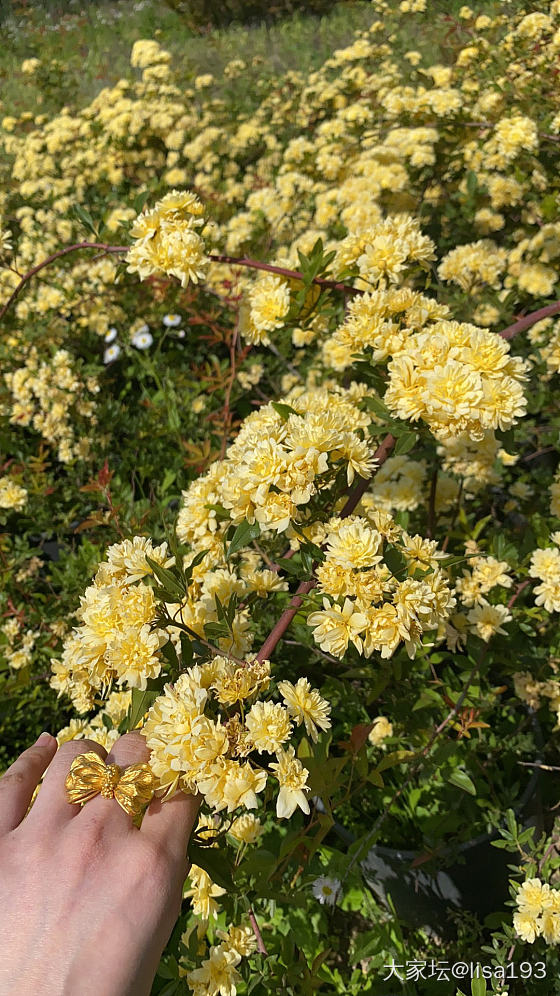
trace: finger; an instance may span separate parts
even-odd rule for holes
[[[138,731],[133,731],[122,736],[115,743],[106,759],[106,764],[117,764],[122,770],[135,763],[145,763],[149,760],[150,752],[146,744],[145,738]],[[129,828],[136,830],[129,815],[125,812],[114,798],[107,799],[99,795],[89,802],[85,808],[89,819],[105,821],[109,819],[115,828],[119,823],[123,829]]]
[[[141,827],[141,833],[145,834],[155,845],[167,851],[173,859],[180,863],[185,860],[189,840],[196,822],[202,798],[200,795],[188,795],[179,792],[169,800],[164,802],[157,798],[153,799],[145,814]]]
[[[70,821],[80,813],[80,806],[69,802],[66,791],[65,782],[73,760],[79,755],[91,751],[96,752],[104,760],[106,756],[106,750],[99,744],[89,739],[77,739],[64,743],[58,750],[45,776],[44,780],[30,814],[34,821],[39,819],[44,824],[54,822],[58,823]]]
[[[53,759],[57,746],[56,739],[47,733],[43,733],[33,745],[22,753],[19,757],[7,770],[0,780],[0,834],[7,833],[19,825],[27,813],[32,797],[41,777]]]

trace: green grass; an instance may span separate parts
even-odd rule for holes
[[[66,104],[84,107],[102,87],[132,76],[129,60],[132,43],[141,38],[155,38],[173,53],[175,66],[182,69],[187,77],[211,72],[220,82],[224,67],[233,57],[250,61],[255,55],[263,58],[267,73],[282,73],[293,68],[306,72],[319,67],[334,50],[351,42],[355,30],[366,30],[377,16],[368,0],[345,0],[334,5],[331,13],[320,18],[307,14],[305,2],[297,14],[277,23],[248,26],[235,25],[203,34],[194,34],[184,17],[159,0],[96,0],[44,0],[39,4],[22,7],[0,0],[3,40],[0,52],[0,111],[4,114],[18,114],[39,109],[51,112]],[[396,49],[420,48],[433,60],[445,61],[446,33],[463,0],[429,0],[433,27],[429,35],[418,39],[415,18],[404,15],[395,45]],[[519,0],[472,0],[470,6],[475,10],[487,13],[511,13],[523,6]],[[21,74],[22,59],[40,57],[44,68],[39,78]],[[251,79],[245,81],[246,88],[251,86]]]
[[[275,25],[239,26],[196,36],[183,18],[158,0],[121,0],[121,3],[85,5],[83,13],[55,14],[44,8],[30,7],[6,18],[2,26],[4,41],[0,54],[0,80],[1,106],[4,113],[19,113],[37,108],[37,98],[48,112],[67,102],[82,107],[104,86],[132,76],[129,61],[132,44],[139,38],[155,38],[175,55],[175,64],[194,76],[210,72],[220,79],[224,66],[233,58],[250,60],[257,55],[264,58],[270,71],[280,73],[289,69],[307,70],[319,66],[333,50],[351,41],[355,30],[368,28],[373,18],[370,3],[361,1],[337,4],[329,15],[321,19],[301,13]],[[20,72],[22,59],[38,57],[46,67],[54,59],[62,69],[53,69],[51,82],[39,81]]]

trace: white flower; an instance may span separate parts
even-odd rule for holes
[[[107,332],[104,337],[104,341],[108,344],[113,342],[116,338],[118,333],[116,327],[111,327]]]
[[[320,903],[325,905],[334,906],[341,894],[341,888],[342,884],[340,880],[333,878],[321,876],[315,880],[312,886],[312,891],[314,896]]]
[[[149,327],[147,323],[144,323],[135,329],[131,332],[131,340],[133,340],[135,336],[145,333],[149,332]]]
[[[177,314],[168,314],[163,317],[163,324],[168,327],[177,327],[181,322],[181,316]]]
[[[177,338],[182,339],[184,339],[186,334],[184,330],[182,329],[180,329],[176,334]]]
[[[121,348],[118,344],[114,344],[109,346],[104,352],[103,357],[103,361],[106,365],[110,363],[117,359],[121,352]]]
[[[151,334],[147,331],[139,331],[134,334],[131,341],[134,346],[139,349],[146,349],[151,346],[153,342],[153,338]]]

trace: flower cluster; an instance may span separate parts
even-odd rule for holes
[[[295,388],[276,403],[267,404],[245,419],[241,430],[222,461],[214,463],[206,475],[193,483],[185,493],[177,524],[178,537],[184,542],[214,551],[216,557],[223,552],[222,539],[230,523],[258,522],[262,533],[290,532],[291,523],[303,522],[308,518],[306,510],[312,498],[331,483],[339,470],[343,469],[347,481],[351,484],[356,474],[367,478],[374,469],[373,451],[368,441],[362,438],[359,429],[367,429],[370,419],[358,407],[357,402],[369,391],[365,386],[354,384],[347,390],[334,383],[330,388]],[[227,512],[218,517],[216,505]]]
[[[127,254],[128,272],[137,272],[142,280],[151,275],[167,274],[177,277],[184,288],[189,281],[196,283],[204,278],[207,264],[203,240],[197,230],[204,225],[203,208],[195,194],[174,190],[169,193],[151,209],[138,216],[129,231],[135,241]]]
[[[156,618],[156,604],[153,589],[142,580],[153,573],[145,557],[164,565],[173,562],[168,558],[166,543],[153,549],[152,542],[141,537],[134,537],[133,541],[127,540],[108,548],[106,561],[99,566],[92,585],[85,590],[77,615],[79,623],[66,640],[62,660],[53,660],[51,685],[59,694],[68,693],[78,713],[86,713],[110,690],[114,683],[131,688],[146,689],[148,679],[159,675],[162,665],[160,651],[169,636],[153,625]]]
[[[37,349],[32,348],[24,364],[3,375],[9,392],[8,401],[1,407],[13,426],[33,428],[53,448],[59,460],[64,463],[79,459],[87,459],[91,445],[90,437],[76,433],[76,420],[86,418],[92,428],[96,422],[94,397],[100,390],[96,376],[84,376],[68,351],[60,349],[49,360],[41,360]]]
[[[493,334],[469,324],[442,320],[429,332],[420,332],[409,337],[405,350],[399,351],[388,365],[389,381],[384,400],[390,410],[403,419],[424,420],[437,438],[443,440],[464,435],[476,441],[483,439],[487,431],[510,428],[525,414],[526,404],[522,384],[526,377],[526,365],[520,357],[510,355],[509,344]]]
[[[548,945],[557,945],[560,941],[560,890],[551,887],[537,878],[532,878],[522,883],[518,890],[516,897],[516,903],[518,908],[513,917],[513,925],[517,936],[528,943],[534,943],[537,937],[542,936]]]
[[[190,668],[172,684],[168,684],[150,709],[143,730],[151,755],[150,763],[165,798],[169,798],[179,789],[202,795],[212,812],[233,812],[239,808],[254,809],[258,806],[257,795],[265,790],[268,775],[272,774],[279,784],[276,811],[278,818],[289,818],[297,807],[309,813],[307,777],[308,773],[296,756],[292,740],[294,728],[304,723],[317,735],[317,730],[327,730],[330,726],[328,704],[303,679],[295,686],[288,682],[281,682],[278,687],[284,703],[262,698],[262,694],[270,691],[270,662],[249,657],[244,662],[236,663],[229,658],[217,656],[203,665]]]
[[[547,612],[560,612],[560,547],[560,533],[556,532],[551,537],[557,545],[535,550],[531,556],[529,571],[529,576],[542,582],[534,587],[535,600],[537,605],[543,605]]]
[[[426,540],[418,535],[410,536],[388,514],[372,510],[368,517],[353,515],[343,520],[334,517],[325,526],[325,558],[316,571],[319,591],[323,592],[322,609],[308,614],[307,624],[313,628],[313,637],[322,649],[338,658],[344,657],[350,642],[367,658],[377,651],[383,659],[391,656],[403,641],[410,659],[415,656],[423,633],[441,629],[455,603],[448,577],[437,565],[443,555],[434,541]],[[400,555],[405,576],[395,575],[383,560],[388,548]],[[417,570],[424,576],[414,577]]]
[[[4,476],[0,478],[0,509],[10,510],[11,509],[20,510],[24,508],[26,504],[28,495],[26,489],[19,485],[9,476]]]

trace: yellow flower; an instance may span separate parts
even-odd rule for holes
[[[213,882],[207,872],[194,864],[192,864],[189,870],[190,889],[186,890],[183,894],[186,898],[192,897],[192,913],[207,921],[218,916],[219,907],[215,900],[225,894],[226,890]]]
[[[138,216],[131,229],[131,236],[136,239],[127,254],[128,272],[137,272],[142,280],[151,275],[165,274],[176,276],[184,288],[189,281],[196,283],[205,277],[208,261],[204,252],[204,243],[196,228],[204,223],[202,216],[202,206],[195,195],[188,192],[171,191],[153,209]]]
[[[524,881],[520,886],[516,895],[515,900],[520,910],[538,917],[544,908],[548,908],[553,905],[553,899],[550,887],[547,883],[542,883],[540,879],[536,878],[532,878]]]
[[[210,948],[209,958],[203,961],[200,968],[187,972],[186,978],[194,996],[232,996],[236,996],[237,986],[242,980],[241,976],[235,967],[241,960],[240,955],[234,950],[222,944]]]
[[[269,702],[256,702],[246,716],[245,724],[248,732],[248,741],[260,752],[266,751],[273,753],[279,750],[281,746],[290,736],[292,728],[288,712],[282,705]]]
[[[508,609],[502,605],[491,605],[485,599],[480,599],[480,604],[473,608],[467,615],[467,619],[476,634],[482,638],[485,642],[489,642],[492,636],[498,633],[503,635],[507,635],[507,631],[502,628],[502,625],[510,621],[512,617]]]
[[[273,762],[270,766],[278,780],[280,785],[280,790],[277,800],[276,814],[278,818],[290,818],[298,805],[305,814],[310,813],[309,805],[305,795],[309,790],[307,784],[308,772],[295,756],[294,748],[290,746],[284,751],[277,752],[278,762]]]
[[[378,553],[381,543],[381,535],[369,525],[365,519],[356,517],[351,521],[343,522],[335,532],[329,533],[327,540],[327,555],[328,559],[344,567],[357,569],[374,566],[382,559]]]
[[[250,926],[238,926],[230,925],[227,931],[217,930],[217,935],[222,941],[224,947],[236,953],[241,957],[247,957],[256,950],[257,942],[254,932]]]
[[[390,721],[384,716],[378,716],[373,722],[373,726],[368,736],[369,742],[375,746],[379,746],[387,738],[393,736],[393,727]]]
[[[198,779],[198,787],[200,791],[206,798],[207,804],[217,812],[226,809],[230,813],[240,806],[250,809],[256,808],[258,804],[256,793],[263,791],[267,778],[266,772],[254,769],[249,763],[241,763],[223,758],[218,758],[214,764],[210,766],[206,775]]]
[[[307,620],[307,625],[314,627],[313,637],[322,649],[336,657],[342,658],[348,647],[350,640],[360,652],[362,651],[363,642],[359,634],[366,629],[368,621],[362,611],[356,611],[356,604],[346,597],[342,608],[335,603],[331,605],[329,598],[323,597],[323,610],[310,613]]]
[[[295,685],[288,681],[282,681],[278,683],[278,689],[286,704],[289,713],[293,718],[298,726],[303,722],[307,732],[315,743],[318,738],[318,728],[325,732],[331,725],[329,717],[331,708],[329,703],[323,699],[317,690],[311,688],[309,680],[302,676]]]
[[[21,510],[25,505],[27,501],[28,493],[24,488],[18,485],[10,477],[2,477],[0,480],[0,509],[8,509]]]
[[[235,819],[230,827],[229,832],[236,840],[246,844],[252,844],[256,843],[262,833],[262,826],[260,820],[251,813],[244,813]]]
[[[521,911],[515,913],[513,917],[513,926],[516,933],[522,940],[528,943],[534,943],[536,937],[540,935],[542,928],[540,921],[530,912]]]

